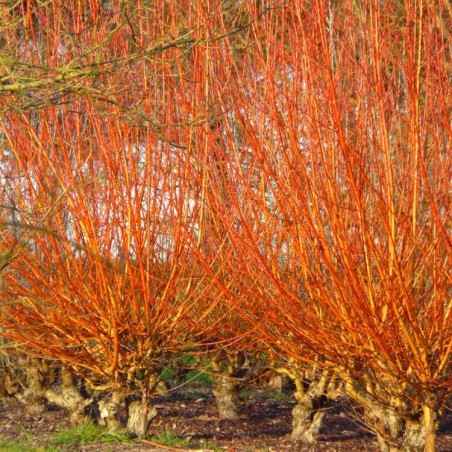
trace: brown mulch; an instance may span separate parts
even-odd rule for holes
[[[161,434],[168,430],[189,441],[190,448],[195,449],[206,443],[230,452],[280,452],[289,451],[330,452],[379,451],[378,447],[374,436],[351,419],[349,408],[340,406],[330,408],[323,425],[318,442],[315,446],[292,441],[288,437],[291,427],[291,411],[294,403],[292,399],[275,400],[258,391],[242,403],[240,419],[235,421],[220,420],[217,416],[213,395],[205,390],[188,393],[175,392],[165,397],[155,398],[153,401],[159,413],[150,427],[149,436]],[[0,402],[0,439],[15,441],[29,439],[28,443],[39,445],[48,444],[52,436],[60,430],[69,427],[69,422],[64,410],[54,408],[39,414],[28,414],[24,406],[15,400],[8,399]],[[83,451],[107,451],[116,452],[123,451],[176,450],[174,449],[158,449],[154,445],[143,443],[138,445],[110,444],[98,444],[67,448],[60,450]],[[452,412],[449,412],[439,434],[438,443],[438,452],[452,452]]]

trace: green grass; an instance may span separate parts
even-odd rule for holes
[[[109,430],[96,425],[92,423],[85,424],[71,427],[60,431],[50,438],[45,441],[46,445],[38,444],[38,438],[26,431],[22,430],[19,441],[10,441],[0,440],[0,452],[61,452],[72,446],[78,446],[96,443],[104,443],[135,444],[138,442],[128,437],[124,431],[118,430]]]
[[[46,447],[34,446],[28,445],[22,442],[13,442],[2,440],[0,440],[0,452],[59,452],[59,449],[52,446]]]
[[[18,441],[22,442],[27,443],[25,442],[33,441],[35,438],[35,436],[22,427],[20,427],[20,436],[19,434],[20,440]]]
[[[155,435],[149,438],[153,442],[158,443],[163,445],[172,446],[183,447],[188,446],[188,440],[179,437],[171,430],[167,429],[163,434]]]
[[[161,380],[164,382],[168,382],[174,379],[176,375],[176,374],[175,370],[171,369],[172,368],[165,367],[162,372],[161,375]]]
[[[275,400],[284,400],[289,398],[290,397],[286,394],[282,392],[278,391],[270,391],[266,393],[268,397],[269,397]]]
[[[211,381],[209,374],[200,370],[195,369],[190,371],[184,376],[182,382],[192,384],[209,384]]]
[[[99,442],[108,443],[121,443],[132,444],[136,442],[131,439],[121,430],[109,430],[92,423],[84,423],[86,424],[76,426],[62,430],[53,437],[52,444],[69,446],[76,445],[85,445]]]
[[[252,394],[253,393],[249,390],[244,390],[239,393],[239,398],[243,400],[247,400],[247,399],[251,398]]]
[[[180,383],[187,384],[207,384],[211,383],[211,379],[208,373],[212,371],[210,363],[208,361],[198,362],[195,357],[189,354],[183,354],[178,356],[175,360],[162,370],[161,375],[161,379],[164,381],[170,381],[177,377],[177,368],[184,369],[193,369],[188,371],[180,381]],[[203,369],[199,369],[202,365]]]

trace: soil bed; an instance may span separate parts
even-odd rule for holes
[[[291,424],[291,413],[294,403],[290,397],[277,400],[258,390],[242,402],[240,419],[236,421],[226,421],[218,419],[214,400],[210,391],[204,390],[185,392],[170,392],[169,396],[153,398],[153,403],[157,408],[159,413],[152,423],[149,432],[149,438],[170,431],[189,442],[187,447],[180,450],[194,449],[236,451],[250,452],[259,451],[305,451],[316,452],[320,451],[341,452],[365,451],[374,452],[379,450],[374,436],[351,419],[349,408],[341,404],[328,410],[317,445],[304,444],[289,440]],[[0,439],[11,441],[24,441],[29,445],[36,447],[51,444],[51,439],[57,432],[70,426],[65,411],[54,407],[43,413],[37,414],[28,414],[23,405],[16,401],[7,399],[2,401],[0,407]],[[133,445],[96,443],[88,445],[64,447],[58,450],[85,451],[105,451],[176,450],[175,446],[159,450],[153,445],[142,443]],[[438,440],[438,452],[452,452],[452,413],[449,412],[440,432]]]

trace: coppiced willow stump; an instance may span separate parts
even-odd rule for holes
[[[24,394],[17,393],[16,397],[26,405],[26,410],[30,413],[40,413],[46,410],[47,406],[47,402],[45,396],[45,385],[43,384],[42,361],[36,358],[29,360],[25,365],[25,369],[27,386],[23,393]]]
[[[237,392],[238,380],[230,375],[218,373],[214,373],[212,376],[213,391],[215,398],[219,416],[222,419],[235,420],[239,418],[238,409],[238,396]]]
[[[397,413],[390,409],[386,409],[376,404],[374,406],[365,408],[365,414],[366,424],[373,427],[373,429],[376,433],[378,443],[382,452],[419,452],[424,450],[424,444],[425,432],[421,418],[410,418]]]
[[[432,410],[425,415],[422,409],[415,413],[408,412],[401,409],[398,410],[394,407],[385,407],[380,404],[374,404],[368,403],[368,406],[364,409],[366,424],[372,427],[376,433],[378,443],[382,452],[433,452],[435,448],[436,431],[438,427],[437,419]]]
[[[139,437],[144,437],[146,434],[152,419],[156,417],[157,413],[157,409],[150,405],[145,395],[141,401],[133,401],[128,404],[127,429],[128,432],[138,436]]]
[[[120,414],[121,407],[125,404],[126,392],[119,389],[113,389],[110,394],[98,401],[99,411],[99,417],[98,421],[99,425],[107,427],[111,429],[117,429],[121,427]]]
[[[335,399],[340,393],[341,382],[332,370],[317,365],[297,363],[295,360],[289,360],[286,367],[276,369],[279,373],[287,375],[293,382],[296,388],[294,395],[297,402],[296,406],[292,409],[292,424],[291,439],[308,443],[316,443],[326,413],[326,409],[330,399]]]
[[[157,409],[150,404],[149,397],[158,388],[160,381],[160,371],[154,368],[149,373],[145,371],[142,378],[134,380],[136,390],[129,392],[128,396],[125,400],[126,404],[127,415],[126,428],[127,432],[140,438],[146,436],[150,424],[152,420],[157,414]],[[142,399],[137,399],[137,395]]]
[[[223,351],[214,358],[211,358],[210,360],[213,371],[211,376],[214,394],[219,416],[222,419],[234,420],[239,418],[238,405],[239,407],[239,397],[238,393],[239,387],[248,369],[249,361],[243,352],[235,352],[229,353]]]
[[[82,424],[90,420],[90,416],[84,412],[86,408],[93,400],[90,398],[86,398],[83,396],[74,382],[74,377],[72,373],[68,368],[62,367],[61,370],[61,384],[59,391],[49,388],[45,391],[45,398],[51,403],[53,403],[68,410],[70,418],[71,424]]]
[[[347,380],[345,387],[346,392],[363,410],[363,420],[376,434],[378,443],[382,452],[418,452],[422,451],[435,452],[436,433],[438,426],[438,418],[442,411],[439,407],[443,405],[443,391],[438,391],[434,394],[427,391],[423,393],[416,392],[415,388],[408,385],[402,385],[386,376],[380,375],[372,380],[355,380],[344,376]]]
[[[326,397],[318,394],[316,389],[309,390],[301,394],[297,392],[295,396],[297,401],[296,405],[292,411],[292,427],[291,438],[294,440],[310,443],[314,443],[317,441],[324,417],[326,412],[322,410],[326,403]]]

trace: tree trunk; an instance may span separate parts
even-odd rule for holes
[[[47,406],[47,402],[44,396],[45,392],[45,389],[42,383],[42,379],[40,361],[36,358],[29,361],[26,366],[27,387],[22,395],[17,397],[26,405],[26,410],[30,413],[39,413],[44,412]]]
[[[316,443],[326,412],[325,408],[328,402],[328,396],[329,390],[334,396],[337,391],[337,384],[333,374],[329,369],[323,368],[319,365],[307,364],[302,365],[290,359],[287,366],[276,369],[279,373],[287,375],[295,385],[296,390],[294,394],[297,404],[292,411],[292,424],[291,439],[308,443]]]
[[[83,397],[74,383],[74,379],[72,373],[69,369],[62,367],[61,370],[61,376],[62,382],[59,393],[51,389],[46,389],[45,396],[48,401],[69,410],[70,418],[72,424],[81,424],[90,420],[90,416],[85,413],[85,409],[92,401],[92,399],[87,399]]]
[[[427,437],[426,433],[425,422],[422,418],[422,416],[418,419],[414,417],[403,416],[396,413],[392,410],[385,407],[378,406],[375,404],[371,407],[365,408],[365,421],[376,433],[378,443],[382,452],[410,452],[435,451],[434,447],[435,439],[435,427],[433,430],[433,449],[427,449]]]
[[[149,405],[149,403],[145,394],[144,393],[141,401],[132,401],[128,406],[127,428],[127,432],[135,435],[141,438],[142,437],[146,436],[150,423],[155,416],[157,415],[157,411],[155,407]]]
[[[220,419],[231,420],[235,420],[239,418],[238,409],[239,401],[238,390],[239,386],[247,372],[249,368],[249,362],[248,358],[244,353],[235,351],[231,353],[221,352],[215,357],[210,359],[213,371],[211,378],[212,378],[213,390]]]
[[[403,436],[403,431],[404,427],[402,418],[389,411],[376,406],[367,411],[366,419],[370,420],[370,425],[374,426],[377,436],[377,441],[382,452],[396,452],[401,450],[400,447],[399,441]]]
[[[316,443],[325,413],[324,408],[327,402],[327,398],[325,394],[325,383],[323,378],[319,378],[319,381],[304,382],[298,379],[295,380],[296,388],[295,396],[297,403],[292,412],[292,428],[291,437],[293,440],[302,441],[308,443]]]
[[[322,425],[323,419],[325,416],[325,412],[314,408],[314,404],[320,404],[320,397],[307,402],[298,402],[292,411],[292,426],[291,439],[308,443],[316,443],[320,429]]]
[[[228,375],[214,372],[212,376],[213,390],[218,410],[219,416],[222,419],[234,420],[239,418],[238,412],[238,408],[237,379]]]
[[[126,431],[141,438],[142,437],[146,436],[151,420],[157,415],[156,407],[150,406],[148,396],[158,387],[160,380],[160,372],[156,372],[150,374],[146,380],[142,382],[141,393],[141,401],[135,399],[129,402],[127,408],[127,422]]]
[[[438,400],[437,394],[414,392],[408,387],[402,385],[397,381],[389,379],[383,375],[378,375],[379,379],[365,380],[356,380],[345,373],[342,377],[346,381],[345,388],[346,393],[355,401],[357,405],[363,408],[364,422],[377,436],[377,440],[382,452],[436,452],[436,441],[437,419],[441,404]],[[438,405],[437,409],[431,408]]]
[[[99,400],[98,404],[100,413],[98,423],[102,426],[107,427],[112,430],[117,429],[121,427],[121,423],[119,413],[120,413],[121,405],[124,403],[126,395],[125,391],[119,389],[115,390],[112,390],[110,394],[100,400]]]

